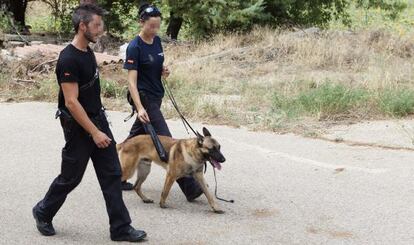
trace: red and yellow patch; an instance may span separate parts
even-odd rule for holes
[[[133,64],[134,62],[134,60],[129,60],[131,59],[127,60],[128,63]]]

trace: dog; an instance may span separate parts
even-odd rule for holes
[[[152,141],[149,135],[139,135],[129,139],[122,143],[117,145],[117,149],[122,169],[122,181],[126,180],[132,177],[136,169],[137,171],[137,179],[134,185],[134,190],[144,203],[153,203],[153,201],[145,196],[142,192],[141,187],[149,174],[151,169],[151,163],[153,162],[164,168],[167,172],[165,181],[159,204],[161,208],[167,208],[166,200],[173,183],[178,179],[185,176],[193,176],[199,184],[208,200],[209,205],[215,213],[225,213],[217,205],[209,191],[204,178],[203,171],[204,164],[208,161],[212,164],[214,168],[221,170],[221,164],[227,161],[221,152],[220,145],[211,135],[209,131],[204,126],[203,131],[203,136],[197,132],[197,137],[188,139],[182,139],[176,140],[170,137],[164,136],[158,136],[161,142],[168,154],[168,162],[164,162],[160,159]]]

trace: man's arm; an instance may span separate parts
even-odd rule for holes
[[[92,136],[95,143],[99,148],[105,148],[109,146],[112,140],[105,134],[98,129],[92,122],[89,118],[86,112],[78,100],[79,91],[78,87],[78,83],[72,83],[64,82],[66,83],[61,83],[61,85],[65,100],[65,105],[66,107],[77,122]]]

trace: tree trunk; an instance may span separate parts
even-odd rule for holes
[[[6,8],[12,13],[16,24],[17,24],[20,26],[25,27],[26,23],[25,22],[25,13],[27,6],[28,0],[18,0],[16,1],[6,1]]]
[[[172,39],[175,40],[177,40],[179,32],[181,28],[183,21],[182,17],[178,16],[175,16],[173,12],[170,12],[170,19],[168,25],[166,34]]]

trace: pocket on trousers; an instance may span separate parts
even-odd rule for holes
[[[77,124],[75,120],[71,119],[65,119],[61,117],[60,120],[64,135],[65,141],[68,141],[72,138],[74,133],[76,129]]]
[[[61,172],[61,176],[68,180],[74,179],[76,176],[77,170],[78,168],[77,159],[70,157],[65,149],[63,149],[62,152],[62,157]]]

